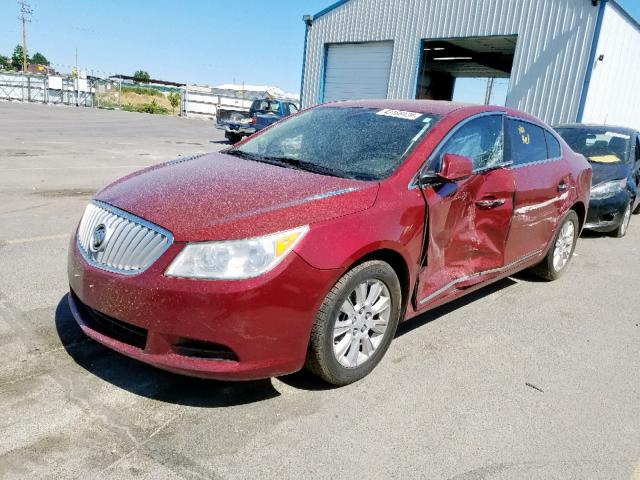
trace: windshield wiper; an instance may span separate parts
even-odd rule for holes
[[[223,153],[229,155],[238,156],[236,157],[245,158],[251,160],[255,160],[260,161],[262,157],[244,151],[236,148],[231,148],[221,153]]]
[[[375,176],[360,174],[362,173],[349,172],[320,165],[310,162],[283,156],[267,156],[258,154],[254,154],[238,149],[233,148],[223,153],[259,162],[280,166],[286,168],[293,168],[320,174],[342,178],[351,178],[361,180],[376,180]]]
[[[296,168],[303,168],[300,161],[296,159],[286,157],[270,156],[261,155],[256,153],[250,153],[239,149],[233,148],[224,152],[224,153],[242,158],[287,168],[293,167]]]
[[[266,156],[261,158],[263,158],[267,161],[282,164],[291,167],[315,173],[344,178],[350,176],[350,173],[337,169],[335,169],[310,162],[289,157],[271,156]]]

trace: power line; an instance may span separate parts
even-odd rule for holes
[[[22,23],[22,42],[23,64],[23,72],[26,72],[27,68],[27,53],[26,30],[26,23],[31,23],[31,16],[33,12],[29,3],[25,0],[17,0],[17,2],[20,7],[20,15],[18,18]]]

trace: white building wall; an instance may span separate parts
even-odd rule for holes
[[[388,95],[390,99],[415,98],[421,40],[500,35],[518,35],[518,40],[507,102],[508,106],[520,109],[538,116],[550,123],[576,121],[599,9],[588,0],[351,0],[313,22],[313,26],[309,29],[303,95],[303,106],[309,106],[320,102],[326,43],[394,40],[394,51]]]
[[[595,59],[582,122],[623,126],[640,130],[640,30],[637,24],[624,13],[617,5],[609,3],[606,8],[596,51]],[[602,61],[598,60],[601,55],[605,56]]]

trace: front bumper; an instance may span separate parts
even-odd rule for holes
[[[125,355],[168,371],[198,377],[226,380],[249,380],[281,375],[299,370],[304,363],[311,328],[323,299],[340,274],[338,270],[316,270],[293,252],[274,270],[256,279],[240,281],[208,281],[170,278],[162,274],[183,246],[175,243],[154,265],[140,275],[127,276],[102,270],[88,264],[79,251],[73,238],[69,251],[68,270],[70,287],[69,304],[76,321],[87,335],[102,344]]]
[[[600,232],[610,232],[618,228],[623,220],[625,209],[630,199],[629,193],[625,191],[608,198],[590,201],[586,224],[584,228],[587,229]]]

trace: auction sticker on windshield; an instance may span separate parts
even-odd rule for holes
[[[613,138],[619,138],[623,139],[628,140],[631,138],[630,136],[625,134],[614,132],[606,132],[606,136],[607,135]]]
[[[384,109],[377,112],[377,115],[387,116],[391,117],[404,119],[409,120],[416,120],[424,114],[413,112],[405,111],[389,109]]]

